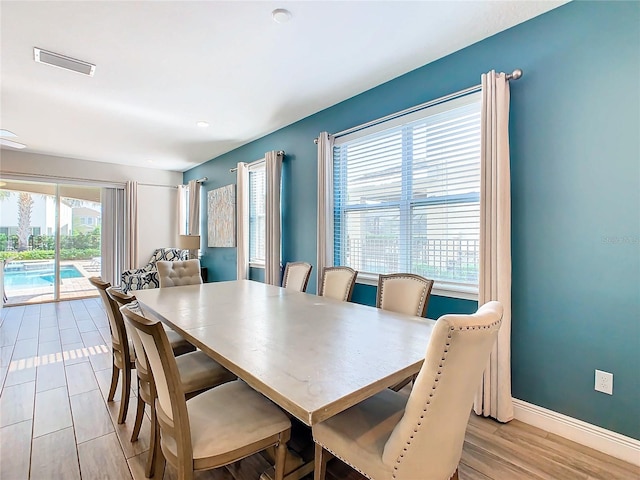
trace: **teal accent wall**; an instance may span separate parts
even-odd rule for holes
[[[320,131],[336,132],[479,83],[480,75],[490,69],[508,72],[521,67],[525,76],[511,85],[512,239],[513,282],[512,359],[513,397],[640,440],[640,2],[585,2],[575,1],[411,72],[311,116],[184,173],[185,180],[209,176],[205,190],[235,182],[235,176],[227,171],[239,161],[253,161],[269,150],[285,149],[283,207],[283,260],[316,262],[316,148],[312,141]],[[205,249],[204,264],[214,280],[235,279],[235,249]],[[477,303],[433,296],[427,314],[432,318],[444,313],[474,311]],[[594,392],[594,369],[614,373],[614,396]],[[375,304],[375,288],[358,284],[353,301]],[[316,287],[313,274],[308,290],[313,293]]]

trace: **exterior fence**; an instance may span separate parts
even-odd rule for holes
[[[362,239],[348,239],[345,255],[346,264],[361,272],[378,273],[409,272],[419,274],[429,278],[462,283],[474,283],[478,282],[479,256],[479,240],[411,238],[409,251],[403,255],[399,240],[394,238],[366,237]]]

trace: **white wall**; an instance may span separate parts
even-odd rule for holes
[[[135,181],[139,182],[138,201],[139,239],[139,266],[146,264],[155,248],[175,246],[177,239],[176,221],[177,185],[182,184],[183,176],[181,172],[170,171],[97,162],[6,150],[0,150],[0,175],[25,176],[33,180],[44,180],[48,179],[67,183],[75,181],[106,185],[123,184],[127,181]]]
[[[176,186],[164,187],[138,185],[138,207],[139,211],[138,222],[139,237],[138,235],[139,267],[146,265],[154,250],[158,248],[173,247],[177,246],[177,212],[177,190]]]

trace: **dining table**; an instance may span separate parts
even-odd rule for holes
[[[420,370],[435,321],[350,302],[344,302],[250,280],[238,280],[135,291],[136,297],[144,314],[160,320],[256,390],[306,425],[311,426],[341,412],[416,373]]]

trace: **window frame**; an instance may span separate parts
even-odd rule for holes
[[[391,119],[360,128],[351,130],[348,134],[335,137],[333,147],[339,146],[393,128],[401,127],[426,117],[451,110],[458,107],[475,103],[481,103],[482,94],[478,91],[401,115],[395,116]],[[423,198],[414,198],[410,196],[405,199],[405,181],[401,180],[402,199],[372,206],[372,208],[389,207],[393,204],[397,204],[401,209],[403,205],[411,212],[415,207],[427,205],[439,205],[446,204],[449,197],[458,197],[455,203],[464,203],[464,198],[475,201],[476,196],[479,205],[481,194],[456,194],[448,195],[439,200]],[[435,279],[433,294],[447,297],[474,300],[478,300],[478,281],[474,284],[464,284],[439,279]],[[335,200],[336,196],[335,184],[332,180],[330,204],[331,218],[327,220],[332,226],[327,232],[326,242],[333,246],[331,250],[333,259],[330,263],[335,264],[337,249],[334,236],[335,222],[334,214],[337,209]],[[359,271],[356,282],[361,284],[377,286],[379,274]],[[348,211],[362,211],[366,209],[359,205],[341,206],[339,211],[343,214]],[[333,152],[332,154],[332,172],[335,168]],[[405,252],[405,256],[409,253]]]
[[[251,255],[252,250],[251,245],[252,232],[251,225],[252,225],[251,218],[251,202],[252,198],[251,193],[251,173],[253,172],[262,170],[264,172],[265,184],[266,189],[266,160],[263,158],[247,165],[249,180],[248,184],[249,192],[248,208],[249,222],[249,228],[248,232],[249,238],[249,246],[248,250],[249,260],[248,264],[250,268],[266,269],[266,249],[265,252],[265,258],[252,258]],[[265,243],[266,241],[266,228],[265,230]],[[266,201],[266,190],[265,192],[265,203]]]

